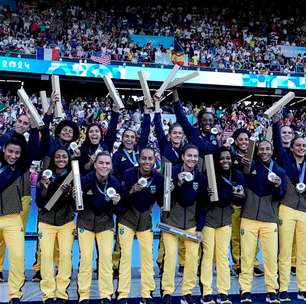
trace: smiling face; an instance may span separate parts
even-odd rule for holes
[[[108,176],[110,173],[112,169],[112,161],[110,156],[108,155],[99,155],[96,160],[94,164],[94,168],[95,166],[97,176],[100,177],[104,178]]]
[[[292,129],[288,126],[285,126],[281,128],[281,139],[284,146],[285,144],[285,146],[290,144],[290,143],[293,138],[294,134]]]
[[[305,157],[306,149],[306,142],[304,138],[300,137],[296,139],[295,139],[292,145],[291,150],[294,156],[300,158]]]
[[[232,161],[231,156],[229,151],[222,151],[219,158],[219,162],[221,169],[225,171],[230,170],[232,163]]]
[[[264,142],[260,142],[258,146],[257,153],[258,156],[263,163],[268,163],[271,159],[273,153],[272,144],[266,141],[262,141]]]
[[[182,127],[178,126],[176,126],[171,130],[170,135],[169,133],[171,143],[175,145],[180,145],[182,141],[184,133]]]
[[[214,123],[214,116],[210,113],[204,113],[200,119],[200,121],[201,127],[204,132],[210,132],[212,127],[213,127]]]
[[[17,119],[15,123],[15,129],[17,133],[22,134],[23,134],[29,130],[30,126],[30,120],[28,116],[24,115],[20,115]]]
[[[245,133],[241,133],[241,135],[240,133],[236,139],[235,138],[235,143],[238,149],[244,152],[246,152],[248,148],[249,142],[249,136]]]
[[[90,141],[93,145],[95,145],[99,144],[99,143],[101,139],[101,134],[100,130],[98,126],[94,126],[90,127],[90,128],[88,132],[88,137]]]
[[[154,166],[156,158],[155,160],[155,158],[154,151],[150,149],[143,149],[141,152],[140,156],[139,161],[140,170],[145,174],[149,174],[152,170]]]
[[[59,169],[63,169],[67,166],[69,161],[69,157],[68,153],[64,150],[57,150],[54,155],[54,162],[55,166]]]
[[[69,126],[64,126],[61,130],[59,134],[59,136],[63,141],[70,142],[73,140],[73,129]]]
[[[192,171],[198,163],[199,157],[199,153],[197,149],[193,148],[190,148],[186,150],[182,156],[183,163],[184,169],[188,171]]]
[[[122,141],[124,148],[128,150],[133,150],[134,146],[136,143],[136,133],[131,130],[126,130],[123,134]]]
[[[13,165],[18,161],[21,156],[21,152],[22,152],[21,146],[14,144],[9,144],[4,148],[3,153],[4,151],[4,159],[8,164],[8,165],[12,166]]]

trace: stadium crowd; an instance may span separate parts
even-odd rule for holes
[[[229,2],[227,7],[221,5],[208,8],[193,6],[186,7],[177,3],[171,3],[153,6],[145,5],[116,5],[100,7],[93,7],[87,3],[83,4],[72,2],[45,8],[30,6],[25,2],[19,2],[17,11],[13,12],[6,8],[0,6],[0,50],[2,54],[16,54],[35,55],[37,47],[52,48],[58,48],[62,58],[90,60],[92,55],[97,56],[109,55],[112,61],[123,61],[135,63],[155,63],[155,53],[168,53],[175,52],[187,54],[190,65],[205,67],[221,70],[243,70],[263,72],[271,72],[276,71],[284,73],[297,72],[304,72],[306,59],[304,53],[290,58],[285,57],[278,45],[305,46],[305,18],[298,4],[296,8],[283,12],[272,4],[261,6],[254,1]],[[132,34],[167,36],[174,36],[179,45],[179,49],[165,49],[162,45],[155,49],[149,42],[144,46],[139,46],[128,37]]]

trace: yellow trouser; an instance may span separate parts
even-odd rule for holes
[[[39,242],[39,239],[38,241],[36,251],[35,257],[36,256],[35,262],[33,265],[33,270],[36,272],[41,270],[41,250]],[[59,264],[59,247],[58,240],[56,237],[54,247],[54,263],[57,267]]]
[[[162,280],[162,287],[163,295],[172,295],[175,289],[175,277],[176,261],[178,246],[178,236],[164,232],[162,233],[165,247],[164,266]],[[199,254],[198,256],[199,243],[184,239],[184,243],[186,252],[186,257],[188,257],[188,261],[184,267],[183,279],[181,293],[182,295],[191,294],[192,290],[196,284],[198,264]],[[189,232],[195,233],[195,228],[192,228],[185,230]]]
[[[24,230],[22,220],[19,213],[15,214],[0,216],[0,236],[3,240],[8,249],[8,256],[10,264],[9,268],[8,287],[9,295],[9,299],[16,298],[21,298],[22,294],[21,289],[23,285],[25,280],[24,271]]]
[[[306,213],[301,211],[295,210],[286,206],[281,204],[279,210],[280,225],[279,228],[279,271],[280,287],[280,291],[287,291],[289,286],[290,278],[291,257],[293,240],[295,234],[296,242],[296,276],[298,289],[301,291],[306,291]]]
[[[239,268],[240,266],[241,255],[240,236],[241,215],[241,208],[242,207],[233,205],[232,224],[231,245],[231,252],[234,264],[234,268]],[[256,257],[259,249],[257,245],[257,247],[256,254],[254,260],[254,267],[259,267],[259,263]]]
[[[90,298],[90,293],[92,278],[92,265],[94,244],[96,238],[99,254],[99,265],[98,278],[100,299],[105,298],[111,299],[113,292],[112,254],[113,248],[114,234],[114,230],[108,230],[97,233],[86,230],[82,228],[78,228],[78,237],[80,252],[80,260],[78,276],[78,287],[79,301],[85,300]]]
[[[201,275],[200,279],[203,286],[203,294],[208,295],[212,294],[213,260],[214,262],[214,255],[216,259],[217,281],[217,288],[218,294],[228,294],[230,287],[231,278],[230,275],[230,270],[228,256],[229,249],[231,236],[231,226],[226,226],[220,227],[218,228],[204,227],[203,231],[203,254],[201,266]]]
[[[119,294],[118,299],[124,298],[128,297],[130,291],[131,279],[131,258],[132,248],[134,236],[136,234],[139,244],[140,248],[141,264],[141,297],[146,298],[151,297],[151,292],[155,291],[154,271],[153,266],[153,234],[151,230],[141,231],[135,231],[124,225],[120,224],[118,225],[119,241],[121,249],[121,254],[119,270],[119,281],[118,290]]]
[[[26,227],[29,213],[30,208],[31,198],[30,196],[23,196],[22,199],[22,209],[23,209],[19,216],[21,216],[24,229],[25,231]],[[5,244],[3,238],[2,239],[0,235],[0,272],[4,271],[3,270],[3,266],[5,254]]]
[[[179,238],[178,249],[178,257],[179,261],[178,261],[180,266],[184,266],[185,264],[185,251],[184,240],[181,238]],[[157,262],[159,265],[163,265],[164,260],[164,256],[165,252],[164,245],[163,241],[162,234],[160,236],[158,252]]]
[[[278,237],[277,224],[275,223],[258,221],[242,218],[240,231],[241,235],[241,273],[239,277],[240,288],[242,292],[250,292],[252,287],[254,258],[255,258],[258,240],[260,240],[262,250],[263,258],[265,282],[266,288],[268,292],[275,292],[278,288],[277,263],[278,241]]]
[[[43,300],[54,298],[68,299],[67,289],[70,283],[70,281],[72,266],[71,258],[75,226],[74,222],[70,222],[61,226],[55,226],[39,222],[38,228],[39,230],[39,239],[41,251],[41,275],[42,279],[40,283],[40,287],[43,294]],[[59,247],[59,256],[58,273],[55,279],[53,258],[54,256],[54,246],[56,238],[58,239]]]

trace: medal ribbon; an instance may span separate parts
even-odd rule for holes
[[[132,155],[132,159],[129,152],[128,154],[128,151],[125,149],[123,149],[124,154],[125,154],[128,159],[134,166],[138,166],[138,162],[137,160],[135,151],[133,149]]]
[[[299,174],[299,183],[304,183],[304,179],[305,175],[306,165],[305,161],[304,161],[302,169],[301,166],[298,162],[296,163]]]

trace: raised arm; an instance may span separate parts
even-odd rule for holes
[[[273,120],[272,133],[273,133],[272,137],[273,139],[274,153],[280,164],[283,164],[289,156],[287,152],[282,143],[281,137],[279,119],[279,115],[278,117],[277,114],[273,116]]]
[[[39,153],[40,147],[39,132],[37,128],[35,126],[33,129],[33,123],[31,120],[31,128],[29,132],[29,140],[27,144],[25,153],[25,157],[21,164],[21,168],[22,172],[26,172],[30,167],[33,160],[39,160],[40,158],[40,151]]]
[[[31,161],[36,160],[40,160],[40,156],[39,151],[40,147],[39,132],[37,128],[31,128],[29,132],[29,139],[27,147],[28,153]]]
[[[150,125],[151,121],[150,114],[148,113],[144,113],[143,120],[141,126],[141,131],[140,138],[138,142],[138,147],[141,151],[141,149],[146,147],[148,143],[148,139],[150,131]]]
[[[159,146],[160,150],[162,151],[164,147],[167,142],[167,138],[164,132],[162,125],[161,117],[161,113],[157,113],[155,112],[154,116],[154,120],[155,132],[156,136]]]
[[[53,111],[55,104],[55,103],[59,97],[58,94],[52,93],[51,97],[51,101],[48,110],[45,114],[43,118],[44,124],[45,124],[44,128],[39,132],[41,132],[40,147],[40,158],[42,158],[47,155],[48,156],[50,144],[51,146],[50,126],[53,120]]]
[[[108,147],[108,151],[111,153],[113,149],[114,142],[116,141],[117,130],[117,126],[120,113],[118,112],[112,111],[111,113],[111,117],[109,125],[106,136],[104,141],[105,143]]]
[[[174,109],[175,113],[178,123],[180,123],[182,127],[184,132],[189,140],[192,136],[195,129],[188,120],[185,114],[178,96],[177,90],[174,90],[173,94],[174,102]]]

